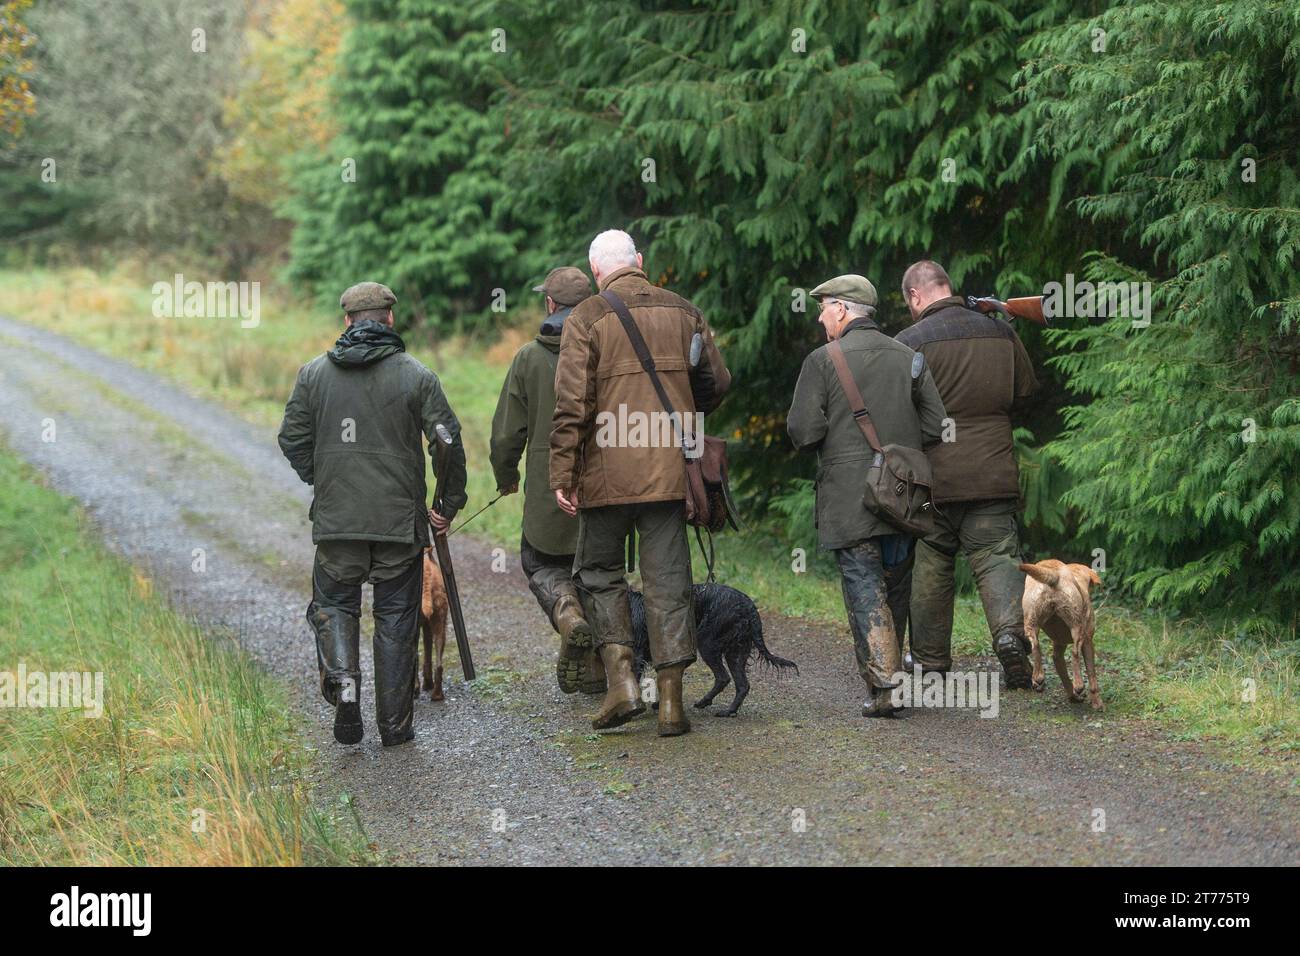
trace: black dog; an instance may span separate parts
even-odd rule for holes
[[[695,704],[695,708],[707,708],[734,677],[736,685],[735,697],[729,706],[715,715],[722,717],[735,716],[749,691],[746,669],[750,658],[756,655],[767,664],[779,669],[792,668],[798,673],[797,665],[792,661],[772,655],[763,641],[761,619],[753,602],[748,596],[732,587],[716,584],[702,584],[693,586],[693,605],[699,654],[714,674],[714,684],[711,690]],[[642,593],[633,590],[629,593],[634,637],[635,672],[639,681],[649,659],[649,642]],[[731,674],[723,664],[724,656]]]

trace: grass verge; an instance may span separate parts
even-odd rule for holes
[[[298,735],[283,690],[238,650],[208,636],[154,597],[150,580],[120,560],[101,551],[76,506],[44,486],[5,449],[0,453],[0,618],[0,860],[15,865],[284,865],[361,863],[373,860],[357,823],[343,803],[331,811],[313,803],[309,752]],[[95,693],[93,676],[78,708],[41,706],[40,686],[53,687],[44,674],[102,674],[102,695]],[[17,674],[26,674],[26,706],[18,706]]]

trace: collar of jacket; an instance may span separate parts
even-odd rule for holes
[[[573,306],[562,306],[546,317],[539,330],[539,336],[559,336],[562,332],[564,321],[572,310]]]
[[[635,266],[625,266],[615,271],[604,277],[599,284],[599,291],[603,292],[616,280],[630,274],[635,274],[646,280],[646,275],[643,270]]]
[[[964,307],[965,301],[960,295],[953,295],[935,301],[928,305],[918,317],[915,321],[919,322],[938,311],[942,309],[953,307]]]
[[[879,331],[881,330],[871,317],[863,316],[854,319],[844,327],[840,334],[839,338],[841,339],[849,332],[858,329],[865,329]]]

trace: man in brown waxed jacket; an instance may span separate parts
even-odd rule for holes
[[[696,657],[689,547],[686,534],[684,453],[659,398],[612,303],[598,294],[577,305],[564,323],[555,381],[556,405],[550,440],[550,484],[562,509],[580,517],[574,572],[607,676],[608,691],[592,726],[599,730],[619,726],[645,710],[632,670],[633,633],[624,564],[624,543],[632,529],[637,533],[651,655],[658,683],[660,736],[676,736],[691,729],[681,706],[681,673]],[[688,444],[698,429],[697,415],[714,411],[730,385],[730,375],[699,310],[679,295],[649,283],[631,237],[617,229],[598,234],[589,248],[589,264],[599,290],[621,299],[644,340]]]
[[[932,496],[936,507],[935,530],[918,544],[913,574],[910,613],[912,657],[925,672],[950,669],[954,595],[954,559],[959,550],[966,555],[977,582],[994,649],[1004,669],[1008,688],[1029,688],[1031,677],[1021,603],[1024,586],[1017,519],[1020,488],[1010,417],[1013,407],[1038,387],[1026,350],[1009,322],[969,309],[953,291],[949,277],[939,264],[925,259],[907,268],[901,286],[915,323],[897,336],[897,340],[925,356],[948,416],[943,442],[928,451],[933,470]]]

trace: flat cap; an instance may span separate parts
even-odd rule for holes
[[[827,297],[874,307],[878,304],[877,292],[873,284],[863,276],[855,274],[846,274],[829,279],[811,290],[810,295],[818,299]]]
[[[340,297],[340,306],[346,314],[373,309],[387,309],[396,303],[397,299],[394,293],[385,285],[371,281],[356,284],[346,290]]]
[[[542,292],[550,296],[559,306],[573,306],[592,295],[591,284],[584,272],[575,267],[558,267],[551,270],[540,285],[533,287],[533,292]]]

